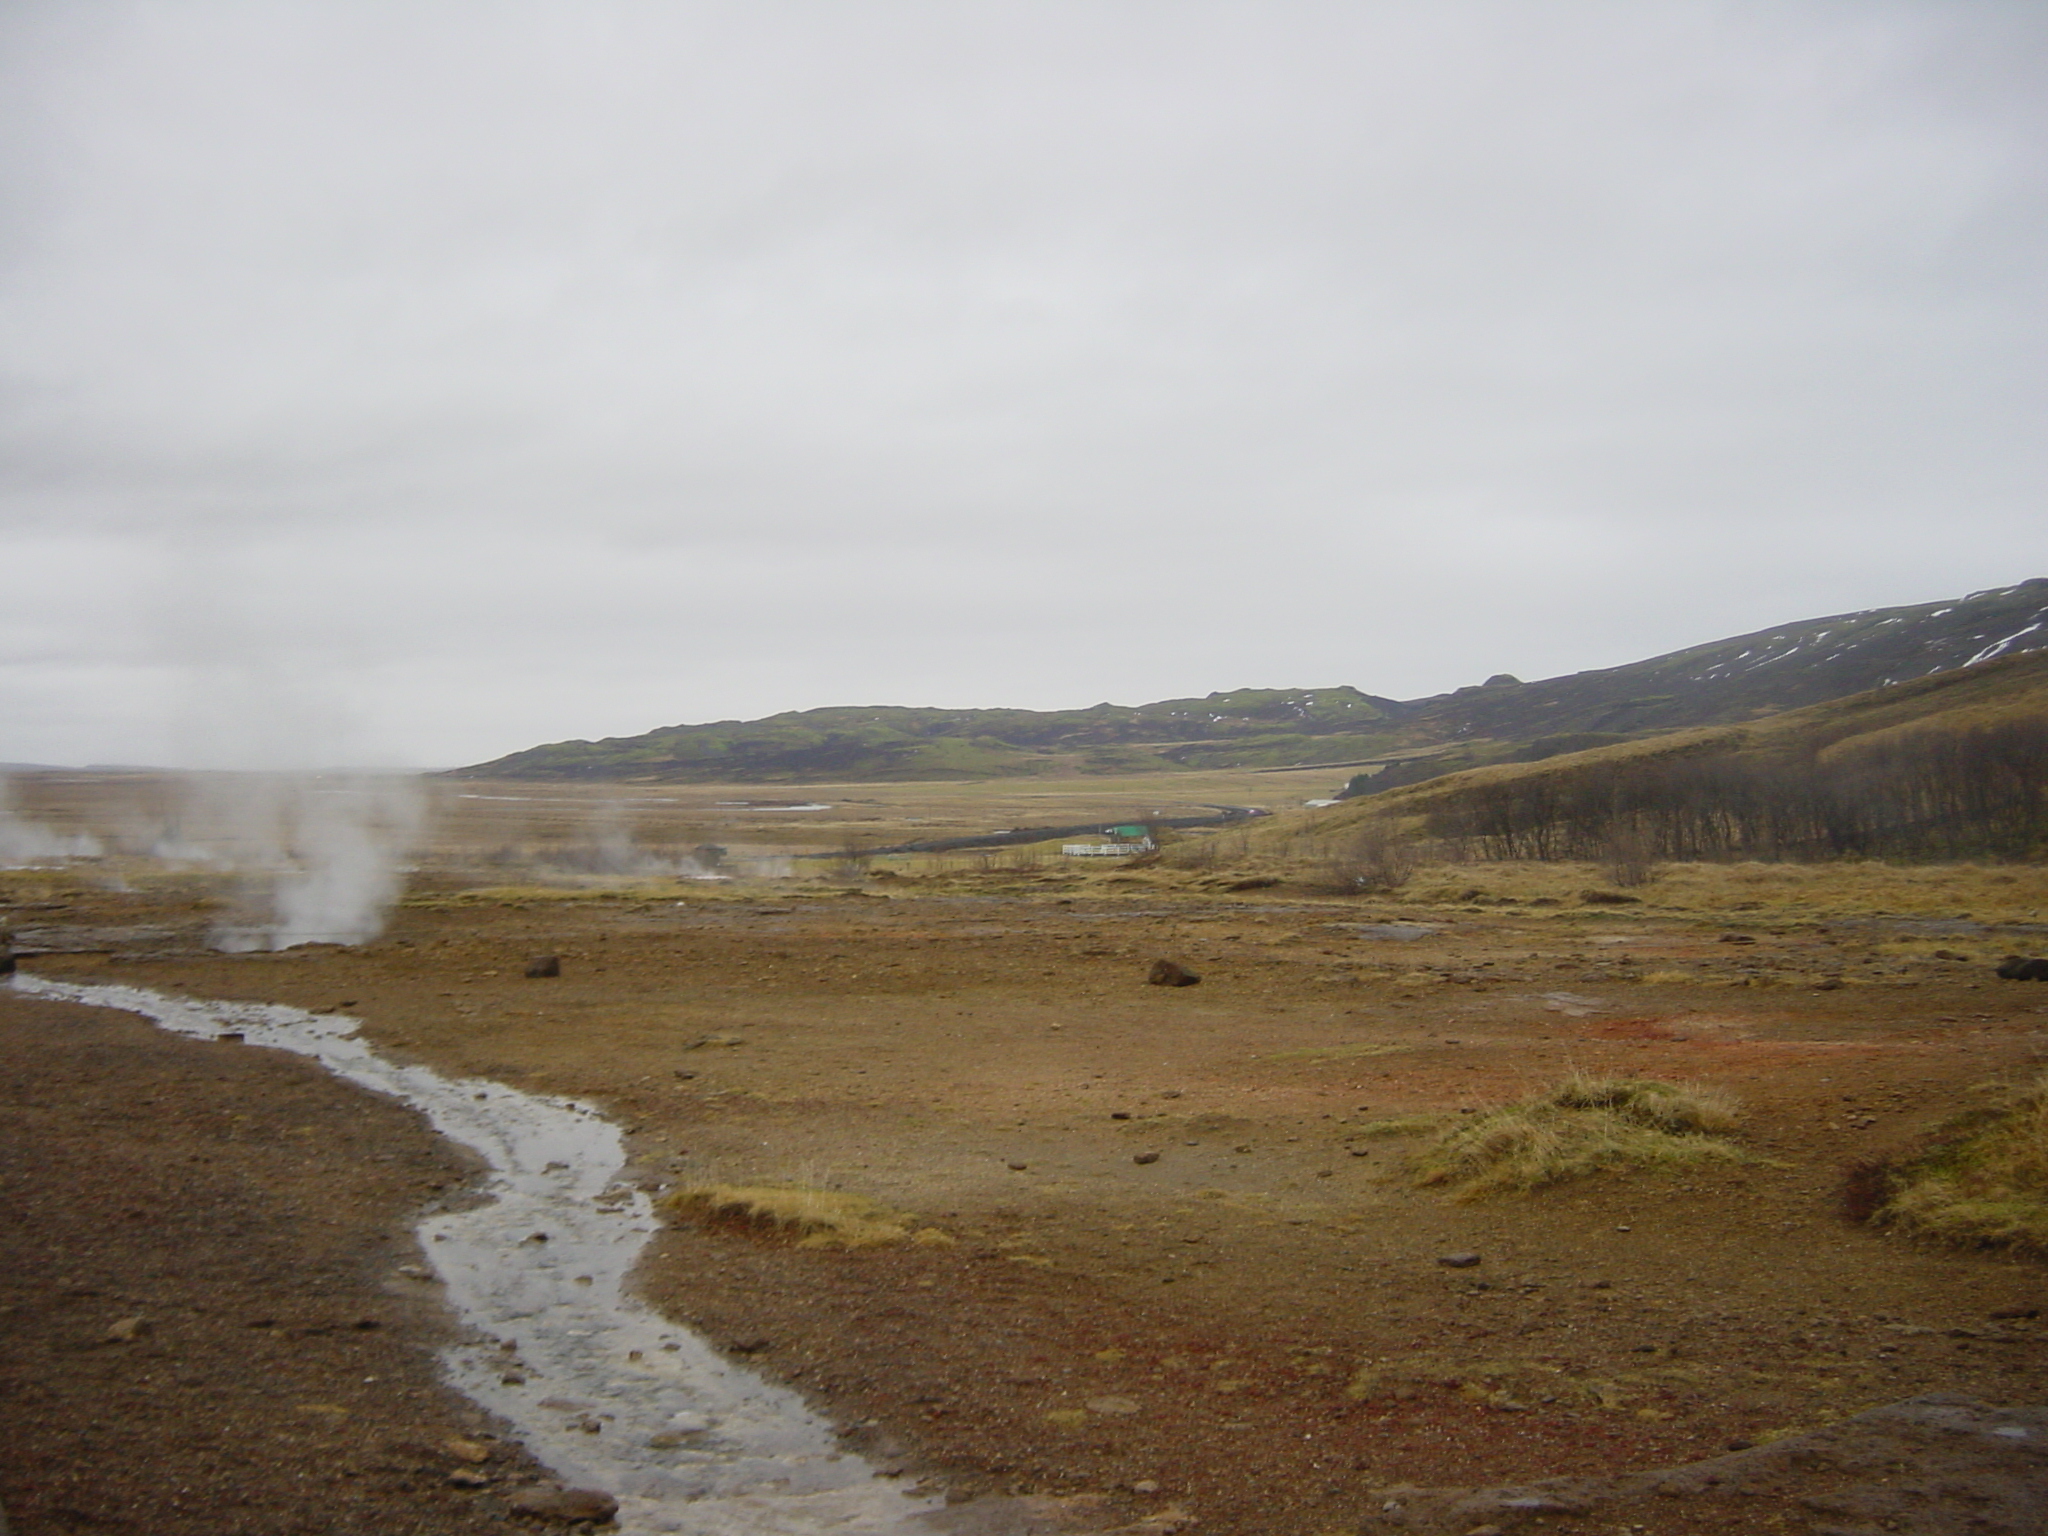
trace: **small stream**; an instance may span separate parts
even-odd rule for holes
[[[12,986],[31,996],[133,1012],[175,1033],[210,1040],[226,1035],[313,1058],[338,1076],[420,1110],[438,1133],[479,1153],[489,1168],[475,1209],[429,1214],[416,1230],[449,1302],[474,1335],[442,1354],[453,1386],[512,1425],[521,1442],[566,1485],[604,1490],[618,1498],[621,1532],[725,1536],[905,1536],[933,1529],[924,1517],[939,1501],[910,1496],[839,1445],[832,1428],[791,1392],[744,1371],[625,1294],[624,1280],[657,1226],[647,1194],[618,1181],[626,1159],[621,1131],[587,1104],[526,1093],[482,1079],[450,1080],[425,1067],[387,1062],[357,1035],[358,1020],[278,1005],[192,1000],[128,986],[64,983],[19,973]]]

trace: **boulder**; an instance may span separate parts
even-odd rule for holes
[[[2020,980],[2048,981],[2048,959],[2008,956],[1995,972],[2001,979]]]
[[[560,959],[558,955],[548,954],[535,957],[525,967],[524,975],[529,978],[547,978],[558,977],[561,973]]]
[[[1153,962],[1147,978],[1149,984],[1159,986],[1185,987],[1199,984],[1199,976],[1176,962],[1161,958]]]
[[[576,1488],[558,1489],[538,1487],[524,1489],[513,1495],[509,1502],[513,1513],[564,1523],[609,1522],[615,1517],[618,1506],[616,1498],[602,1491]]]

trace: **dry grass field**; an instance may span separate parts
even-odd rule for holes
[[[443,787],[410,888],[375,941],[233,956],[206,950],[226,882],[127,856],[0,876],[28,969],[346,1011],[390,1054],[599,1102],[629,1127],[640,1179],[680,1197],[640,1283],[661,1308],[806,1394],[882,1462],[951,1491],[1088,1495],[1101,1520],[1274,1536],[1358,1530],[1401,1484],[1461,1485],[1675,1464],[1792,1434],[1922,1392],[2010,1404],[2043,1401],[2040,1260],[1848,1220],[1843,1185],[1854,1165],[1904,1155],[1954,1117],[2018,1091],[2048,1064],[2048,986],[1996,979],[2000,956],[2048,949],[2048,874],[2039,866],[1681,866],[1622,893],[1593,866],[1427,865],[1391,893],[1328,895],[1305,818],[1279,843],[1234,831],[1186,836],[1138,867],[1063,860],[1044,848],[942,858],[789,862],[790,854],[889,841],[1205,802],[1293,807],[1331,787],[1329,775],[1176,775],[1159,783],[809,786],[823,812],[772,809],[761,791]],[[1549,1105],[1572,1078],[1674,1084],[1713,1112],[1664,1130],[1711,1136],[1726,1155],[1643,1160],[1602,1154],[1584,1175],[1431,1184],[1431,1157],[1510,1104]],[[16,803],[104,835],[119,784],[21,784]],[[1669,1503],[1650,1531],[1729,1530],[1725,1515]],[[729,849],[734,879],[707,882],[677,861],[705,842]],[[1147,986],[1157,957],[1199,973],[1195,987]],[[1811,1528],[1792,1499],[1755,1512]],[[558,978],[522,974],[538,953],[560,956]]]

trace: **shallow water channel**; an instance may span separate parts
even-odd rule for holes
[[[22,973],[12,985],[31,996],[135,1012],[176,1033],[211,1040],[227,1035],[308,1056],[351,1083],[398,1099],[421,1112],[439,1133],[481,1155],[489,1170],[474,1209],[428,1214],[416,1230],[449,1302],[472,1335],[442,1354],[452,1385],[506,1421],[535,1456],[568,1485],[605,1490],[618,1498],[620,1531],[698,1536],[881,1536],[932,1530],[922,1516],[938,1502],[910,1496],[839,1445],[831,1427],[792,1394],[726,1362],[699,1339],[626,1296],[623,1281],[657,1225],[646,1193],[618,1181],[626,1157],[620,1130],[588,1105],[386,1061],[358,1036],[356,1020],[277,1005],[184,999],[135,987],[60,983]]]

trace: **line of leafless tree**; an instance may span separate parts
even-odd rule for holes
[[[2026,719],[1948,730],[1928,729],[1869,742],[1770,755],[1732,751],[1580,766],[1467,787],[1431,814],[1426,831],[1482,859],[1613,860],[1621,849],[1634,860],[1807,859],[1856,856],[1916,859],[2035,857],[2048,847],[2048,720]]]

